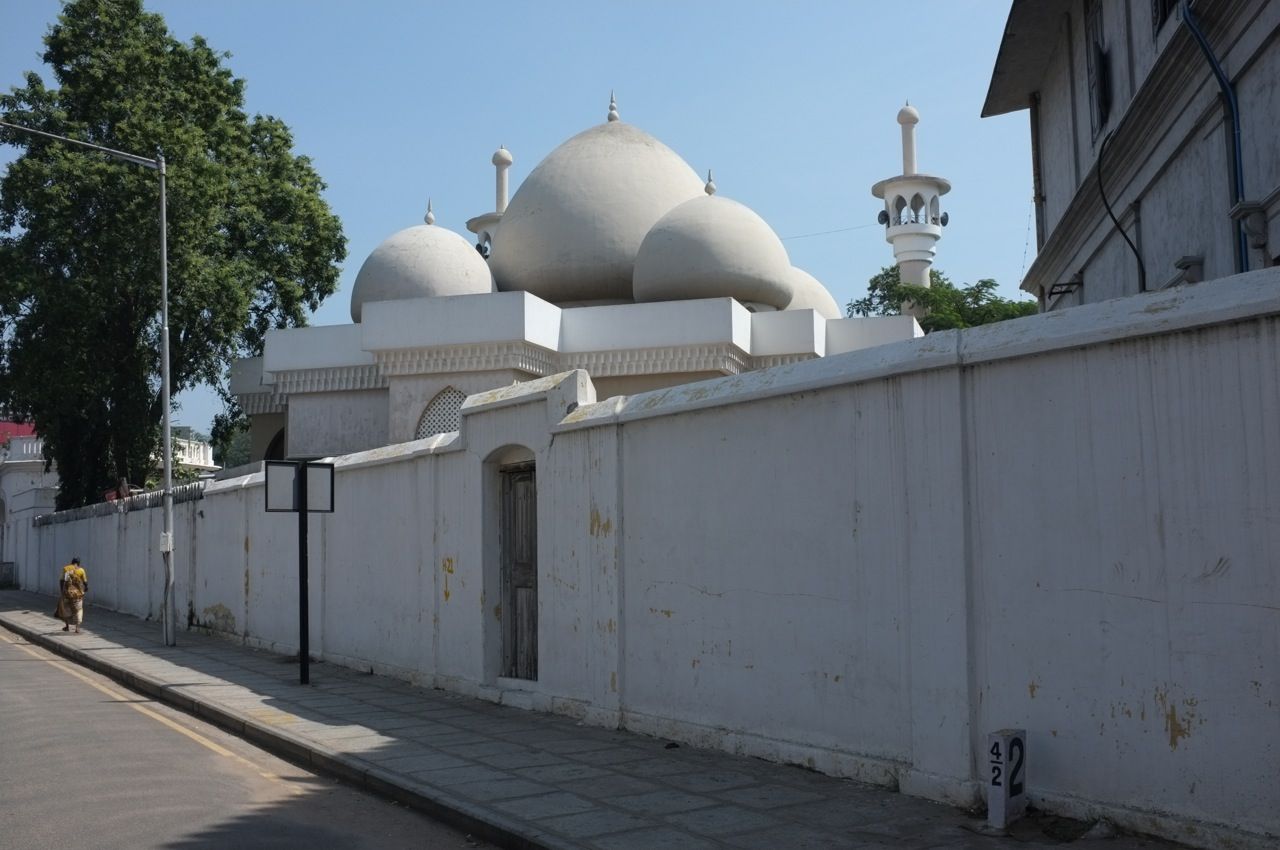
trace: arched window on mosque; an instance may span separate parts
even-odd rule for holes
[[[926,207],[925,201],[921,195],[918,193],[912,197],[911,204],[911,219],[912,223],[924,223],[926,220],[924,211]]]
[[[421,439],[435,435],[460,430],[460,409],[467,396],[461,391],[451,386],[442,390],[429,402],[420,419],[415,432],[415,439]]]

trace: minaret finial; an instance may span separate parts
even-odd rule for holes
[[[903,175],[910,175],[915,174],[917,169],[916,163],[915,126],[919,121],[919,111],[910,106],[908,102],[898,113],[897,120],[901,127],[903,155]]]
[[[507,170],[513,162],[513,156],[502,144],[499,149],[494,153],[491,162],[496,167],[495,202],[495,212],[501,214],[505,212],[508,202],[508,185]]]
[[[435,217],[432,205],[432,201],[429,197],[427,211],[424,220],[427,225],[434,225],[435,221]]]
[[[709,168],[707,179],[704,190],[708,196],[714,195],[717,189],[716,185],[713,179],[712,171]]]
[[[621,120],[617,109],[617,105],[613,90],[611,89],[609,109],[607,119],[610,122],[615,122]]]

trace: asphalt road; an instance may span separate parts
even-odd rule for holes
[[[257,850],[261,848],[465,848],[488,847],[420,814],[290,764],[208,724],[139,695],[0,629],[0,850],[63,850],[67,848],[148,848]]]

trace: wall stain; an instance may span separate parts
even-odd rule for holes
[[[250,551],[250,538],[247,534],[244,539],[244,543],[243,545],[244,551],[247,555]]]
[[[454,561],[452,557],[445,557],[442,561],[441,568],[444,575],[444,580],[443,597],[446,602],[451,598],[451,591],[449,585],[449,576],[454,574],[455,570],[454,565]]]
[[[502,617],[502,609],[501,605],[496,605],[493,609],[493,613],[496,620],[501,621]]]
[[[653,614],[661,614],[669,619],[673,616],[674,611],[670,609],[659,609],[651,607],[648,611]]]
[[[589,530],[591,535],[598,538],[606,537],[611,534],[613,526],[611,518],[602,519],[597,507],[593,506],[590,513],[590,526]]]
[[[1190,737],[1193,725],[1202,725],[1206,721],[1197,715],[1198,700],[1192,698],[1182,699],[1181,704],[1181,717],[1177,701],[1169,698],[1168,690],[1157,688],[1154,692],[1154,700],[1164,720],[1164,727],[1169,737],[1170,750],[1177,750],[1180,741]]]
[[[1028,685],[1028,689],[1030,698],[1034,700],[1036,693],[1040,686],[1036,681],[1032,680]]]
[[[236,634],[236,625],[234,616],[228,607],[219,603],[203,608],[203,616],[199,624],[211,630],[231,634]]]
[[[1199,580],[1207,580],[1216,577],[1220,577],[1226,574],[1229,570],[1231,566],[1231,560],[1225,556],[1219,558],[1213,567],[1209,569],[1198,577]]]
[[[566,580],[553,573],[550,577],[551,577],[553,583],[564,588],[569,591],[574,592],[578,591],[577,585]]]
[[[611,672],[610,679],[610,688],[611,692],[617,692],[617,672]]]

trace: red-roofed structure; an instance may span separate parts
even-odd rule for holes
[[[35,430],[32,424],[9,421],[0,421],[0,442],[16,437],[31,436],[35,435]]]

